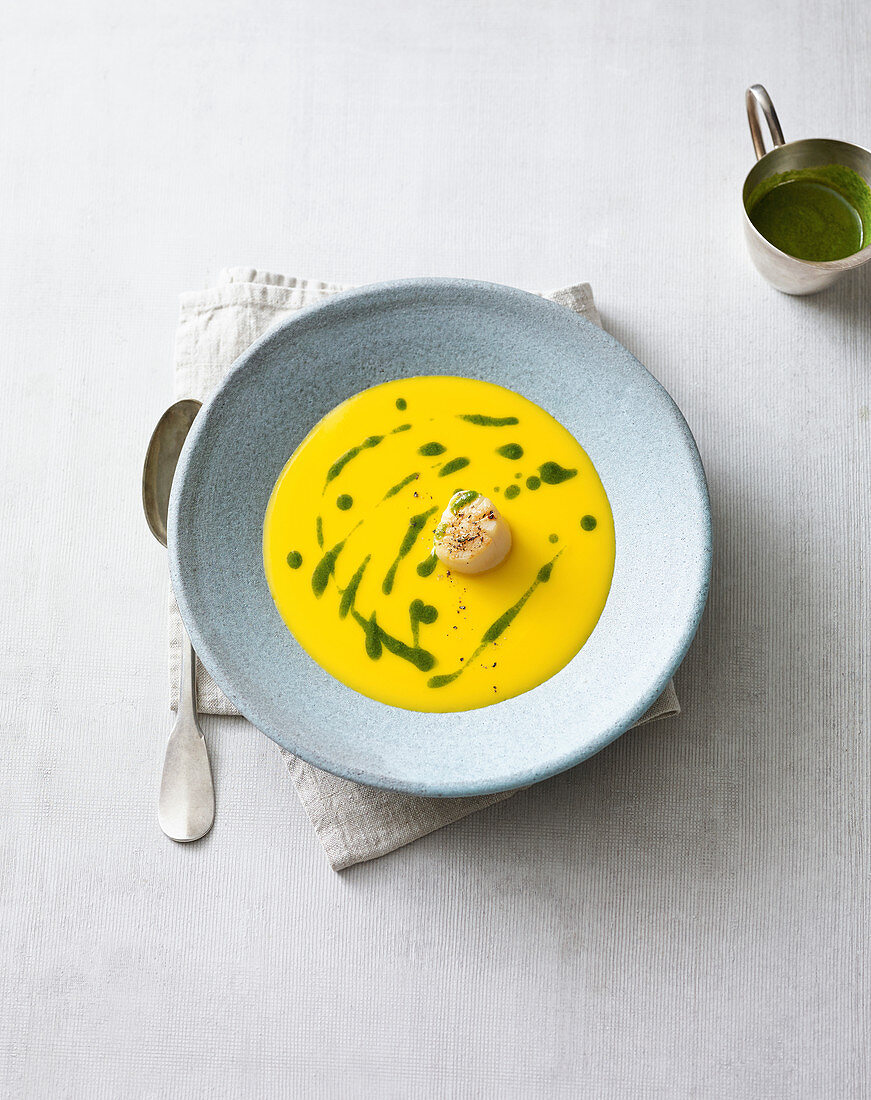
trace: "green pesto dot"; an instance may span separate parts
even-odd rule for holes
[[[342,494],[337,499],[336,503],[338,508],[343,511],[349,510],[353,504],[353,498],[347,494]]]
[[[549,485],[556,485],[575,477],[578,471],[575,469],[564,468],[555,462],[550,461],[542,464],[539,468],[539,472],[542,481]]]
[[[509,500],[516,498],[520,493],[520,487],[515,484],[507,486],[504,496]]]
[[[551,533],[549,536],[549,542],[553,544],[557,543],[559,540],[559,536],[555,533]]]
[[[533,491],[539,489],[541,485],[541,481],[538,477],[533,475],[526,479],[526,484],[527,488]]]
[[[300,552],[296,551],[290,551],[287,556],[287,563],[290,568],[297,569],[301,566],[303,560]]]
[[[407,409],[407,403],[405,399],[400,397],[396,400],[395,405],[398,410],[403,411]]]
[[[497,448],[496,452],[501,456],[511,460],[517,460],[521,458],[524,452],[522,446],[516,443],[509,443]]]
[[[522,477],[522,473],[519,472],[514,475],[515,477],[515,479],[521,479]]]
[[[591,531],[595,529],[597,525],[596,519],[591,515],[584,515],[580,522],[581,528],[586,531]]]

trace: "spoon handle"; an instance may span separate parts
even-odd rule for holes
[[[182,658],[178,715],[167,744],[159,797],[159,823],[164,833],[173,840],[182,843],[194,841],[205,835],[213,825],[215,808],[213,783],[207,748],[197,720],[196,707],[196,658],[187,632],[182,626]]]

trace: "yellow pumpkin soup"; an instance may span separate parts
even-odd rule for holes
[[[305,650],[327,671],[354,690],[387,704],[417,711],[459,711],[485,706],[532,689],[564,667],[588,639],[604,607],[612,578],[615,550],[613,519],[606,494],[590,459],[572,435],[538,405],[501,386],[473,379],[439,376],[392,381],[359,393],[334,409],[315,426],[289,460],[273,488],[264,523],[264,563],[268,584],[282,618]]]

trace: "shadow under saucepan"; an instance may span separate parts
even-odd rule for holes
[[[824,328],[831,326],[833,334],[847,335],[850,339],[871,342],[871,261],[863,266],[846,274],[832,286],[817,294],[807,296],[801,300]]]

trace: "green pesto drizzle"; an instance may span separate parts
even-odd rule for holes
[[[508,443],[496,449],[496,453],[507,459],[514,460],[520,459],[524,453],[522,446],[516,443]]]
[[[374,611],[368,620],[354,609],[351,614],[364,631],[366,642],[366,653],[374,661],[381,657],[382,646],[395,655],[411,663],[420,671],[429,671],[436,663],[436,658],[432,653],[418,646],[410,646],[386,632],[378,623]]]
[[[539,467],[539,473],[542,481],[549,485],[556,485],[575,477],[577,474],[577,469],[569,469],[561,467],[558,463],[550,461],[543,464]]]
[[[343,511],[349,510],[353,505],[353,498],[347,494],[342,494],[337,499],[336,504],[339,509]]]
[[[439,560],[436,555],[433,553],[417,565],[416,570],[417,574],[421,577],[427,577],[431,575],[435,569]]]
[[[312,590],[316,598],[320,598],[326,589],[330,576],[334,575],[336,561],[344,546],[346,540],[342,540],[324,554],[312,573],[311,584]]]
[[[316,519],[316,535],[319,548],[323,549],[324,545],[323,526],[322,518],[319,514]]]
[[[449,503],[450,510],[454,515],[458,514],[461,509],[474,500],[481,494],[474,490],[466,490],[464,491],[459,491],[453,495]]]
[[[515,604],[508,609],[488,627],[483,635],[480,643],[463,667],[451,673],[433,676],[426,682],[429,688],[439,688],[454,682],[484,649],[498,639],[512,623],[539,585],[549,581],[554,564],[562,551],[539,569],[534,581]]]
[[[383,628],[379,628],[381,641],[386,649],[395,655],[410,662],[422,672],[429,671],[436,663],[436,658],[431,652],[418,646],[410,647],[405,643],[384,631]]]
[[[378,445],[384,438],[384,436],[373,435],[366,438],[360,445],[353,447],[342,455],[327,471],[325,486],[337,477],[348,463],[360,454],[363,450],[372,448]]]
[[[444,465],[439,472],[440,477],[448,476],[464,468],[470,464],[470,460],[465,457],[458,457],[451,460]]]
[[[526,479],[526,485],[528,489],[534,491],[540,488],[541,484],[541,480],[537,476],[533,475]]]
[[[549,536],[549,542],[553,544],[557,543],[559,540],[559,535],[555,533],[551,533]]]
[[[464,666],[449,674],[441,674],[431,677],[427,682],[428,688],[438,688],[446,686],[456,680],[464,670]]]
[[[518,418],[512,416],[499,418],[478,414],[462,414],[458,417],[465,421],[478,426],[498,427],[507,426],[513,426],[519,423]]]
[[[396,434],[404,432],[410,430],[412,426],[409,422],[404,424],[400,425],[393,429],[392,430],[391,434]]]
[[[396,495],[408,484],[419,477],[419,473],[415,472],[407,476],[401,481],[389,489],[384,496],[382,500],[386,500]]]
[[[301,566],[303,559],[301,553],[298,551],[292,551],[288,553],[286,560],[289,567],[293,569],[297,569]]]
[[[402,560],[412,549],[427,520],[436,512],[438,508],[434,507],[425,512],[412,516],[409,522],[407,530],[400,545],[397,556],[387,573],[382,584],[382,591],[385,595],[389,595],[392,589],[398,567]]]
[[[517,484],[512,484],[507,486],[504,494],[507,500],[511,500],[517,497],[520,493],[520,488]]]
[[[480,652],[482,648],[498,639],[511,624],[539,585],[549,581],[557,555],[554,559],[542,566],[539,570],[534,582],[514,605],[493,622],[482,637],[482,643],[478,650],[473,654],[471,660]]]
[[[374,609],[369,619],[365,621],[355,610],[354,615],[355,619],[363,625],[365,636],[365,647],[367,655],[371,660],[378,660],[382,655],[382,645],[381,630],[377,623],[376,613]]]
[[[418,647],[419,640],[420,624],[430,625],[435,622],[438,617],[437,608],[419,599],[414,599],[409,606],[409,615],[414,647]]]
[[[418,452],[420,455],[429,457],[441,455],[446,451],[446,447],[435,441],[431,441],[419,447]]]
[[[407,401],[401,397],[396,400],[395,405],[398,410],[403,411],[407,408]]]
[[[349,611],[354,604],[356,594],[371,555],[367,555],[352,577],[342,594],[339,609],[339,615],[340,619],[346,618]]]
[[[589,532],[595,529],[597,525],[597,519],[591,515],[586,515],[581,518],[580,525],[582,529]]]

